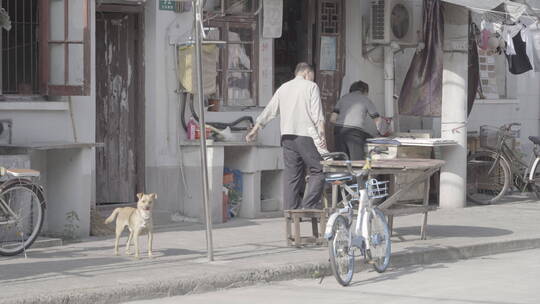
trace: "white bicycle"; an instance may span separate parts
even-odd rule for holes
[[[340,152],[327,154],[322,157],[333,159],[341,158],[345,160],[345,164],[348,172],[338,173],[327,173],[326,182],[339,185],[341,192],[344,207],[338,210],[329,217],[324,236],[328,241],[331,271],[340,285],[346,286],[350,284],[354,273],[355,257],[363,257],[366,262],[372,264],[374,269],[378,272],[384,272],[389,265],[391,253],[390,231],[384,215],[372,202],[388,195],[388,182],[380,182],[369,177],[371,166],[371,155],[384,153],[383,149],[377,147],[369,152],[363,168],[355,172],[346,154]],[[358,212],[353,230],[354,202],[358,202]]]

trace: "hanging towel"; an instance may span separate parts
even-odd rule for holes
[[[508,62],[509,69],[510,73],[517,75],[522,74],[532,69],[532,67],[526,52],[526,44],[521,37],[521,33],[519,33],[512,39],[516,54],[514,55],[506,55]]]
[[[179,78],[182,85],[189,93],[195,94],[197,89],[196,63],[195,46],[179,47],[178,54],[178,64]],[[203,72],[203,88],[205,96],[210,95],[217,92],[217,67],[219,50],[216,45],[203,45],[202,50]]]

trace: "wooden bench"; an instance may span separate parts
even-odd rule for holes
[[[312,209],[297,209],[295,210],[285,210],[286,235],[287,245],[299,247],[311,244],[322,245],[326,243],[326,241],[323,236],[328,216],[328,210]],[[304,221],[310,221],[312,225],[312,236],[301,236],[300,227],[300,223]]]

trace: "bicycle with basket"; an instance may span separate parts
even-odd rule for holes
[[[468,199],[478,204],[490,204],[499,201],[507,192],[512,186],[521,192],[531,191],[540,199],[540,169],[537,167],[540,162],[540,137],[530,136],[529,139],[534,145],[534,152],[528,164],[523,161],[521,156],[515,150],[513,143],[519,132],[520,123],[511,123],[500,127],[484,126],[480,128],[480,150],[469,155],[467,163],[467,195]]]

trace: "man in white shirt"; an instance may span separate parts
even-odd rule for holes
[[[285,83],[277,90],[269,103],[257,119],[254,127],[245,138],[249,142],[254,141],[259,130],[276,117],[280,115],[281,143],[283,148],[284,164],[284,196],[285,208],[289,209],[310,208],[320,208],[324,181],[324,176],[321,163],[322,159],[321,153],[327,152],[324,129],[325,120],[318,85],[313,82],[314,76],[313,68],[306,63],[299,63],[295,70],[295,78]],[[300,196],[303,191],[306,167],[310,175],[304,199]]]

